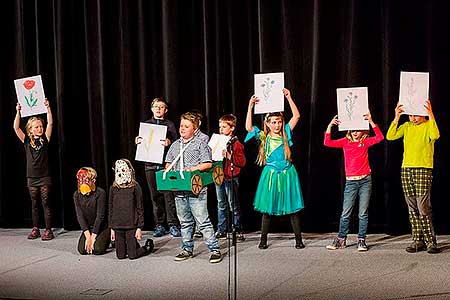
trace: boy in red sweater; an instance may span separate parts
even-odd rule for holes
[[[233,224],[237,232],[237,240],[241,241],[245,240],[241,226],[241,215],[238,197],[239,183],[239,175],[241,168],[245,167],[246,161],[243,145],[234,134],[234,131],[236,127],[236,117],[231,114],[223,115],[219,120],[219,133],[230,137],[230,140],[227,145],[227,149],[223,151],[224,182],[220,185],[216,185],[216,192],[218,203],[218,229],[216,233],[216,238],[221,239],[226,238],[229,228],[227,219],[228,217],[229,208],[233,208]]]

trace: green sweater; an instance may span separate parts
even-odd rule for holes
[[[403,137],[404,150],[402,167],[407,167],[416,168],[420,167],[427,168],[433,168],[434,143],[440,136],[439,130],[437,126],[436,121],[433,119],[424,122],[418,125],[415,125],[410,122],[406,122],[400,126],[396,123],[392,122],[389,128],[386,136],[387,140],[395,140]]]

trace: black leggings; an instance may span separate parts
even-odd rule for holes
[[[289,215],[290,217],[291,225],[295,234],[301,234],[300,219],[300,214],[301,213],[297,212]],[[268,234],[270,225],[271,215],[265,213],[262,215],[262,219],[261,230],[262,234]]]
[[[33,227],[39,228],[39,213],[38,204],[40,200],[43,206],[45,223],[46,229],[51,229],[51,216],[49,196],[50,190],[50,186],[48,185],[38,187],[32,186],[28,187],[31,199],[32,205],[32,219]]]
[[[94,248],[92,252],[95,255],[100,255],[105,254],[108,247],[111,241],[110,229],[108,228],[102,231],[97,235],[96,240],[94,244]],[[86,238],[83,232],[82,231],[78,244],[78,252],[83,255],[84,255],[88,254],[85,248]]]
[[[115,241],[116,255],[118,259],[123,259],[127,257],[127,255],[129,259],[136,259],[145,255],[146,253],[145,248],[141,247],[138,241],[135,236],[136,229],[129,230],[115,230]]]

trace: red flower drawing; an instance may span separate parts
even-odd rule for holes
[[[35,84],[35,81],[33,80],[26,80],[23,84],[26,89],[29,90],[33,88]]]

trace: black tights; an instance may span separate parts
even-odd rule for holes
[[[46,229],[51,229],[51,216],[49,198],[50,187],[47,185],[45,185],[40,187],[36,187],[32,186],[28,187],[31,199],[32,205],[32,219],[33,227],[39,228],[39,213],[38,204],[40,200],[43,206],[45,223]]]
[[[295,234],[301,234],[300,219],[300,214],[301,213],[297,212],[289,215],[290,217],[291,225]],[[269,214],[265,213],[262,215],[262,219],[261,230],[262,234],[268,234],[271,217]]]

